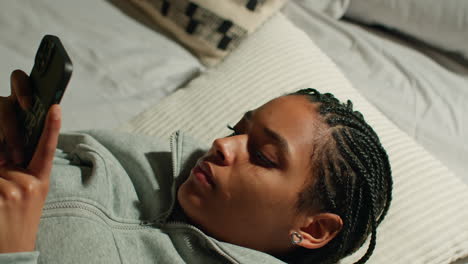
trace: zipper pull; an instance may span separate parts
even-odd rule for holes
[[[140,226],[152,226],[154,223],[154,221],[148,221],[144,220],[140,222]]]
[[[140,226],[160,226],[165,222],[162,220],[144,220],[140,222]]]

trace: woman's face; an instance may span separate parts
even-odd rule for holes
[[[320,126],[316,106],[302,96],[284,96],[273,100],[253,111],[249,111],[234,127],[235,135],[216,139],[213,143],[211,149],[200,159],[187,180],[183,183],[178,192],[178,201],[193,223],[212,236],[224,241],[270,253],[285,253],[291,246],[289,233],[298,227],[302,216],[297,213],[296,204],[299,194],[311,178],[311,160],[314,136]]]

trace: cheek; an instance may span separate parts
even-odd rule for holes
[[[225,215],[229,215],[234,216],[229,220],[232,226],[238,226],[237,230],[249,229],[267,236],[273,235],[268,232],[274,230],[280,232],[290,225],[292,217],[291,217],[294,212],[294,202],[289,193],[285,192],[287,186],[274,184],[270,181],[251,180],[251,184],[248,185],[236,195],[236,199],[231,203],[232,207],[226,208]],[[259,175],[255,175],[259,177],[269,176],[273,177],[277,175],[267,175],[258,170]]]
[[[262,190],[268,187],[264,179],[268,178],[268,172],[261,168],[247,161],[243,161],[242,163],[239,163],[236,169],[232,171],[229,183],[228,195],[227,200],[250,199],[262,195]]]
[[[291,196],[286,193],[288,183],[284,181],[284,177],[280,174],[278,170],[262,168],[249,163],[243,165],[241,170],[238,171],[239,174],[232,179],[231,186],[227,197],[228,203],[245,211],[249,210],[245,214],[251,214],[254,210],[256,214],[262,210],[264,211],[277,208],[287,201],[285,198]]]

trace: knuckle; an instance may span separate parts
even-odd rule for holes
[[[3,193],[4,200],[13,202],[17,202],[17,201],[21,200],[22,196],[20,190],[14,187],[10,187],[5,189]]]
[[[40,188],[39,184],[35,181],[29,181],[23,185],[22,188],[23,191],[26,196],[30,196],[38,193],[39,191],[40,193]]]
[[[32,179],[22,184],[21,187],[22,194],[24,195],[24,199],[29,199],[33,198],[35,199],[39,197],[42,198],[46,196],[48,191],[46,187],[47,187],[38,180]]]

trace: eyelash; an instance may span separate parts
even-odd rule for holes
[[[263,167],[270,168],[275,168],[276,166],[276,164],[265,156],[261,151],[255,150],[254,153],[255,159],[256,159],[260,162]],[[230,137],[238,135],[240,135],[240,134],[236,129],[229,125],[226,127],[234,132],[229,135],[229,137]]]
[[[234,131],[228,136],[230,137],[234,136],[239,135],[235,129],[231,126],[228,124],[227,127],[228,129]]]

